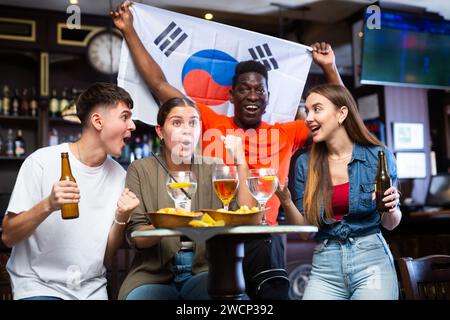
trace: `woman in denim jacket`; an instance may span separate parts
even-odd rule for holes
[[[315,239],[320,241],[314,251],[312,272],[302,299],[398,299],[398,283],[391,253],[380,231],[380,225],[389,230],[395,229],[401,219],[401,212],[399,208],[399,194],[395,186],[397,182],[397,171],[394,155],[366,129],[359,115],[355,101],[346,88],[334,85],[322,85],[311,89],[306,101],[306,122],[312,134],[314,142],[310,153],[301,155],[296,164],[296,174],[293,201],[287,187],[280,187],[277,191],[285,212],[288,224],[312,224],[320,227]],[[386,210],[380,213],[376,209],[374,182],[377,174],[378,150],[383,150],[386,154],[388,170],[393,186],[386,191],[384,199]]]

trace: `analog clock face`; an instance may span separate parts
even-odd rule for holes
[[[122,38],[115,33],[111,32],[104,32],[96,35],[90,42],[88,48],[88,58],[93,67],[98,71],[107,74],[115,74],[118,72]]]

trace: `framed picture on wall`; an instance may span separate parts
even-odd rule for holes
[[[395,151],[420,151],[424,149],[424,127],[423,123],[413,123],[393,122],[393,143]]]

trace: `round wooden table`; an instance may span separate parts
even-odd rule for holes
[[[314,226],[304,226],[285,225],[281,226],[247,226],[225,227],[186,228],[168,229],[160,229],[136,231],[132,233],[131,237],[164,237],[185,236],[196,242],[201,242],[206,241],[206,254],[209,265],[208,278],[208,292],[211,298],[216,299],[228,299],[237,300],[241,299],[245,293],[245,282],[243,272],[242,263],[244,256],[244,241],[256,236],[266,234],[305,233],[317,232],[319,230]]]

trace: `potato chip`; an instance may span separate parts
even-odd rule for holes
[[[189,225],[193,227],[206,227],[210,226],[206,223],[200,220],[193,220],[189,222]]]
[[[158,209],[157,213],[161,213],[170,214],[181,216],[187,216],[191,217],[194,216],[198,216],[202,213],[196,212],[188,212],[180,208],[163,208],[159,210]]]
[[[195,227],[210,227],[225,226],[225,222],[223,220],[215,221],[210,215],[206,214],[204,214],[201,220],[194,220],[189,222],[189,225]]]

